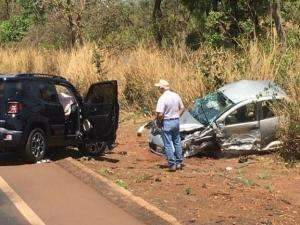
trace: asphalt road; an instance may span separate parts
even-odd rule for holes
[[[143,225],[143,223],[127,213],[109,201],[107,199],[72,175],[70,174],[54,163],[49,163],[29,165],[23,165],[19,163],[2,163],[6,156],[1,158],[1,153],[0,156],[0,225],[27,225],[31,224],[44,225],[95,225]]]

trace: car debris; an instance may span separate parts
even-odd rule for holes
[[[276,131],[279,123],[279,119],[273,111],[273,105],[283,100],[288,100],[286,93],[272,81],[265,80],[265,81],[243,80],[228,84],[202,98],[199,98],[194,101],[194,105],[183,114],[180,119],[180,130],[184,157],[189,157],[194,156],[202,152],[220,150],[224,152],[247,152],[271,150],[277,148],[281,145],[280,141],[276,140]],[[150,150],[155,153],[160,155],[164,154],[163,143],[160,133],[160,129],[157,126],[155,121],[151,121],[138,128],[138,137],[146,129],[150,129],[149,136],[149,142]]]
[[[227,170],[228,172],[234,170],[232,169],[234,168],[229,166],[225,168],[226,172]]]

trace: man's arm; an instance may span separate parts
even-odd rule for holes
[[[165,118],[164,117],[163,113],[157,112],[156,113],[156,120],[161,121]]]
[[[164,118],[164,114],[165,106],[163,100],[160,98],[159,98],[156,109],[156,119],[158,123],[157,123],[160,128],[162,125],[163,120]]]
[[[179,116],[181,117],[184,112],[185,112],[185,108],[181,98],[180,97],[179,110]]]
[[[183,106],[184,107],[180,109],[179,112],[180,118],[182,115],[185,111],[185,107]]]

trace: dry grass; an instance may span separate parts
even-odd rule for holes
[[[123,107],[131,107],[149,110],[154,104],[158,94],[153,86],[154,82],[161,78],[169,80],[173,89],[180,93],[186,103],[198,96],[202,96],[206,92],[214,89],[224,83],[242,79],[269,79],[277,81],[286,88],[290,95],[294,100],[299,102],[299,96],[300,89],[296,80],[299,79],[300,63],[300,53],[298,48],[290,52],[292,65],[282,68],[284,58],[279,56],[281,51],[274,45],[269,52],[263,51],[254,43],[246,47],[241,51],[237,52],[226,50],[214,50],[206,47],[202,48],[196,52],[188,53],[185,49],[179,48],[171,50],[162,50],[140,46],[133,50],[128,51],[121,54],[114,54],[104,50],[98,50],[91,44],[87,44],[81,48],[68,51],[59,50],[53,51],[31,48],[4,48],[0,49],[0,73],[26,72],[36,72],[56,74],[61,74],[77,86],[83,94],[90,84],[96,81],[104,79],[117,79],[120,85],[121,103]],[[101,66],[106,73],[105,78],[98,74],[94,61],[94,54],[95,50],[101,57]]]

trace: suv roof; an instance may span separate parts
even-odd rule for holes
[[[16,74],[0,74],[0,78],[1,80],[5,80],[10,79],[8,80],[13,80],[18,79],[16,80],[23,79],[39,79],[54,80],[66,82],[67,80],[63,77],[55,75],[46,74],[38,73],[18,73]]]

